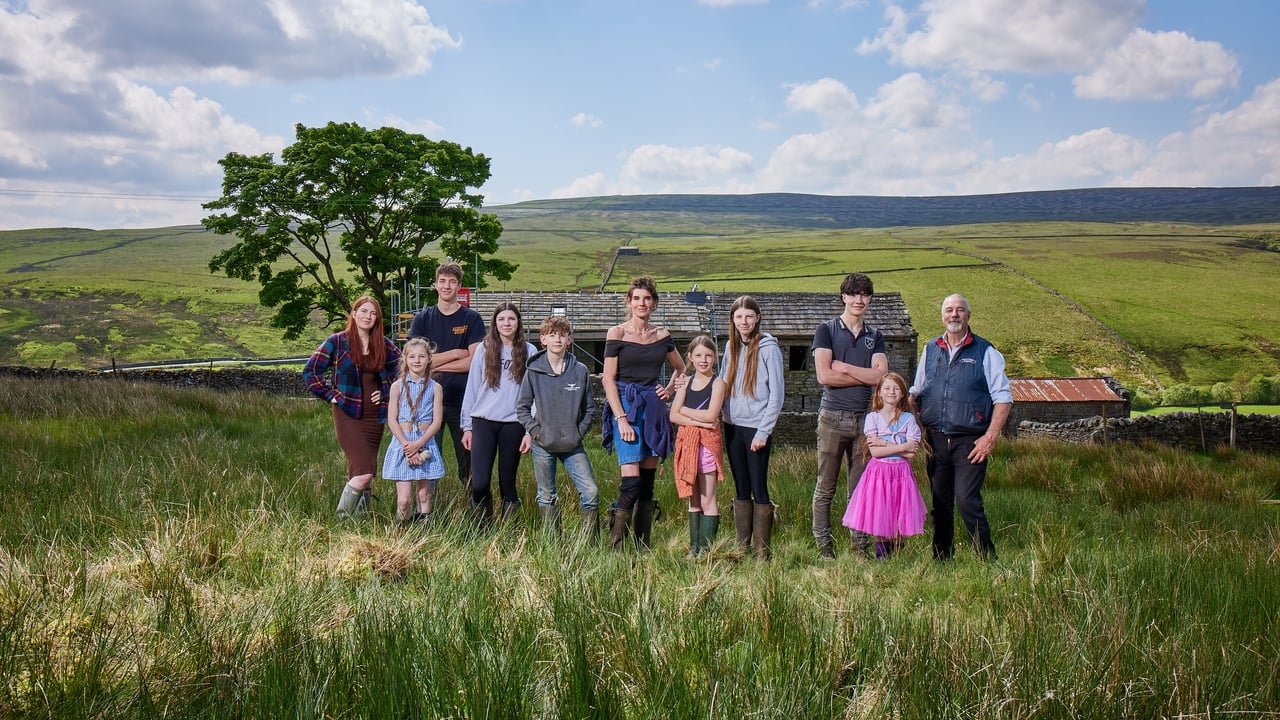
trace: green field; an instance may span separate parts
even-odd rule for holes
[[[1243,240],[1278,227],[1213,227],[1159,223],[1025,223],[845,230],[781,228],[750,215],[594,210],[590,201],[561,201],[553,211],[535,204],[495,209],[505,224],[501,255],[521,267],[499,290],[619,291],[634,274],[653,274],[663,290],[680,291],[697,282],[703,290],[727,293],[779,291],[834,292],[845,272],[871,273],[878,290],[901,293],[922,337],[938,332],[937,304],[949,292],[966,293],[973,307],[973,326],[1004,350],[1012,374],[1022,376],[1114,375],[1130,387],[1247,382],[1253,375],[1280,375],[1280,303],[1274,302],[1273,279],[1280,276],[1280,253],[1244,246]],[[231,241],[189,227],[139,231],[40,230],[0,232],[0,363],[78,367],[181,358],[297,356],[307,354],[327,331],[317,326],[309,337],[287,344],[265,323],[269,314],[256,306],[257,287],[206,272],[208,260]],[[642,254],[613,261],[617,246],[636,245]]]
[[[926,538],[912,537],[899,555],[882,564],[856,556],[843,536],[836,561],[819,561],[808,527],[815,461],[812,449],[779,447],[771,460],[770,491],[782,517],[769,564],[745,559],[734,549],[729,518],[707,558],[689,561],[686,523],[667,468],[659,475],[657,498],[667,515],[654,525],[652,551],[619,553],[574,541],[578,515],[572,489],[562,489],[566,538],[540,532],[529,463],[523,460],[517,484],[524,503],[517,526],[478,532],[463,511],[461,489],[451,476],[443,480],[434,524],[424,531],[391,522],[391,483],[379,480],[373,518],[338,521],[332,512],[346,469],[327,408],[320,402],[135,384],[114,380],[0,379],[0,481],[9,512],[0,514],[0,718],[716,718],[923,718],[1267,718],[1280,706],[1280,576],[1277,536],[1280,460],[1243,453],[1193,454],[1166,449],[1016,441],[997,444],[984,496],[1001,560],[984,564],[966,550],[946,565],[931,561]],[[617,466],[593,438],[588,447],[605,502],[617,496]],[[726,512],[732,492],[726,482],[719,495]]]

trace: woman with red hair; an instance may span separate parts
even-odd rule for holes
[[[374,297],[362,296],[354,302],[345,329],[328,337],[311,356],[303,370],[303,377],[312,394],[330,404],[337,438],[348,460],[347,481],[337,505],[338,517],[348,517],[367,510],[371,483],[376,471],[376,460],[386,421],[390,383],[395,379],[400,353],[396,346],[384,333],[382,310]]]

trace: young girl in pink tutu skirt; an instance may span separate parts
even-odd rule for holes
[[[844,526],[875,536],[876,558],[885,560],[899,545],[903,537],[922,534],[927,510],[916,483],[910,463],[920,446],[921,430],[910,410],[908,386],[902,377],[895,373],[887,373],[873,393],[870,413],[865,416],[864,433],[870,458],[849,502],[843,521]]]

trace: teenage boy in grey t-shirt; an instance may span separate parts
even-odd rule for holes
[[[817,441],[818,475],[812,502],[812,530],[821,558],[834,558],[831,530],[831,507],[842,460],[848,463],[846,501],[857,483],[865,464],[858,450],[863,433],[863,422],[874,387],[889,369],[884,338],[880,331],[864,323],[863,319],[873,297],[872,280],[864,274],[854,272],[845,278],[839,291],[845,308],[840,316],[817,327],[812,348],[817,379],[823,388],[818,418]],[[865,552],[867,541],[864,535],[858,539],[859,549]]]

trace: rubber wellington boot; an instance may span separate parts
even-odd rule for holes
[[[637,550],[646,551],[650,548],[652,525],[655,520],[661,517],[661,511],[655,500],[637,501],[634,511],[633,521],[634,525],[634,533]]]
[[[690,549],[687,558],[696,558],[700,556],[703,550],[702,539],[702,523],[703,513],[700,511],[688,511],[690,542]]]
[[[701,548],[701,554],[705,554],[710,548],[715,541],[718,530],[720,519],[720,515],[708,515],[704,514],[701,520],[701,530],[700,534]]]
[[[594,508],[581,510],[581,533],[585,542],[591,545],[598,543],[599,537],[598,510]]]
[[[771,537],[774,520],[774,506],[771,502],[767,504],[755,504],[753,512],[752,539],[753,552],[756,559],[766,561],[770,559],[771,549]]]
[[[625,549],[624,545],[630,532],[630,528],[632,520],[632,512],[619,509],[614,504],[609,511],[609,523],[610,527],[609,536],[610,548],[614,551],[621,551]]]
[[[736,547],[744,553],[752,546],[753,510],[754,503],[750,500],[735,500],[733,502],[733,512],[736,535]]]
[[[538,507],[544,534],[549,538],[558,538],[560,534],[561,508],[556,505],[539,505]]]
[[[521,515],[520,510],[521,504],[518,502],[505,501],[502,503],[501,520],[502,525],[506,525],[518,522]]]
[[[359,502],[362,494],[361,491],[354,489],[349,484],[344,486],[337,505],[336,513],[338,517],[343,519],[352,518],[359,514]]]

